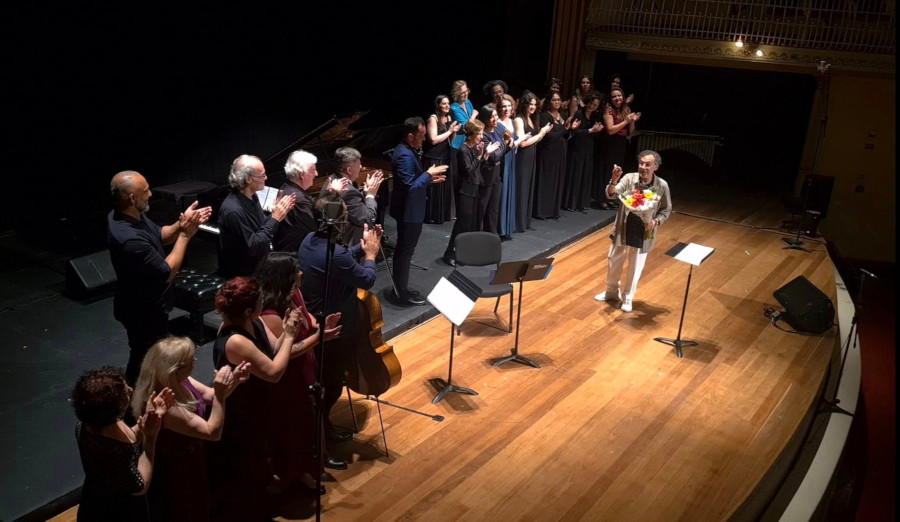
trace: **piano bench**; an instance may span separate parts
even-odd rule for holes
[[[215,273],[204,273],[191,269],[183,269],[177,274],[174,282],[175,306],[189,313],[190,319],[190,329],[187,333],[196,343],[201,344],[208,340],[206,335],[203,315],[215,309],[215,298],[218,290],[227,280]]]

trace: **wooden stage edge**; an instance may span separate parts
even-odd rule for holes
[[[676,201],[676,212],[659,232],[655,248],[648,258],[632,313],[623,313],[613,304],[593,300],[605,282],[609,226],[560,249],[548,280],[524,283],[519,352],[541,365],[540,370],[510,362],[495,368],[491,360],[508,354],[515,336],[484,325],[504,320],[493,315],[493,300],[480,300],[454,342],[453,383],[474,389],[478,396],[451,393],[434,406],[435,379],[447,379],[450,325],[442,316],[433,318],[390,340],[405,372],[400,383],[382,396],[388,406],[359,396],[339,401],[332,416],[337,424],[352,428],[351,406],[360,430],[352,442],[330,448],[332,455],[353,461],[347,471],[333,471],[323,503],[323,520],[787,520],[808,519],[827,505],[833,475],[853,419],[843,414],[820,413],[822,396],[831,398],[854,306],[822,242],[808,242],[811,253],[785,249],[773,227],[773,214],[759,207]],[[840,328],[820,335],[795,335],[778,330],[763,314],[764,305],[780,308],[772,293],[801,274],[834,301]],[[674,348],[654,341],[653,337],[676,337],[689,266],[663,254],[678,241],[713,246],[717,251],[693,272],[682,337],[699,342],[677,359]],[[842,408],[854,412],[860,383],[859,346],[849,352],[838,395]],[[308,497],[284,498],[278,520],[314,519],[314,504]],[[53,520],[74,520],[74,507]],[[377,410],[381,411],[385,431],[383,440]],[[426,414],[421,415],[390,406],[397,405]]]

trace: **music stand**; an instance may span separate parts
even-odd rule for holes
[[[700,245],[693,243],[688,244],[680,242],[666,252],[667,255],[681,261],[688,263],[690,266],[679,325],[678,333],[675,339],[659,337],[654,338],[655,341],[674,346],[676,350],[676,355],[679,359],[683,357],[682,347],[697,346],[698,342],[690,340],[682,340],[681,337],[686,306],[688,298],[693,266],[698,266],[708,257],[714,252],[713,248]]]
[[[477,396],[477,392],[471,389],[452,384],[453,352],[454,348],[455,330],[465,319],[471,311],[482,290],[473,282],[457,271],[452,271],[448,277],[442,277],[426,298],[431,304],[451,322],[450,335],[450,345],[448,375],[446,382],[442,379],[435,379],[441,389],[432,400],[432,404],[437,404],[450,392],[460,393]]]
[[[494,359],[491,365],[496,366],[512,361],[539,369],[540,365],[518,353],[519,330],[521,314],[523,286],[524,281],[529,281],[546,279],[552,269],[553,258],[543,258],[523,261],[515,261],[502,263],[498,268],[491,282],[492,285],[504,284],[518,281],[519,285],[517,310],[515,343],[509,356]]]

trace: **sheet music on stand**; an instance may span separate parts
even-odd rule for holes
[[[676,355],[679,359],[683,357],[683,347],[699,346],[697,342],[692,340],[684,340],[681,338],[686,308],[692,275],[693,267],[698,266],[714,252],[714,248],[693,243],[689,243],[678,242],[664,254],[690,265],[677,336],[674,338],[657,337],[653,340],[675,347],[676,351]]]
[[[454,271],[446,278],[442,277],[426,298],[435,308],[456,326],[460,326],[473,308],[482,290],[474,283],[458,271]]]
[[[687,243],[679,242],[667,251],[665,254],[676,259],[690,264],[694,266],[698,266],[708,257],[714,252],[714,248],[692,243]]]
[[[271,213],[274,206],[279,189],[274,187],[266,186],[262,190],[255,192],[258,198],[263,211]]]
[[[481,289],[461,273],[454,270],[447,278],[442,277],[429,294],[426,299],[451,322],[450,333],[448,376],[446,380],[440,379],[434,379],[439,391],[432,401],[433,404],[437,404],[449,393],[459,393],[476,396],[477,392],[469,388],[453,385],[452,380],[454,341],[454,329],[462,323],[471,311],[477,299],[481,294]]]

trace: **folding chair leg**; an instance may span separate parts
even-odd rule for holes
[[[509,295],[510,302],[509,300],[509,332],[512,333],[513,331],[513,296],[511,292]]]
[[[498,310],[500,301],[502,297],[503,296],[498,296],[497,300],[495,304],[494,313],[496,314]]]

